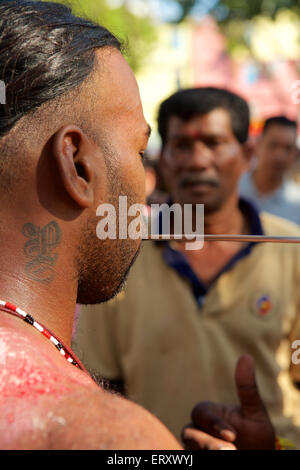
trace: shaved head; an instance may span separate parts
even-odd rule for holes
[[[75,123],[95,137],[88,118],[94,114],[91,107],[95,100],[93,81],[93,74],[97,60],[96,49],[103,48],[120,50],[121,45],[117,38],[103,27],[86,20],[73,16],[70,9],[62,5],[49,2],[31,1],[0,0],[0,80],[6,84],[6,103],[0,106],[0,176],[7,189],[16,184],[26,167],[26,160],[32,152],[32,146],[37,145],[62,125],[69,122]]]

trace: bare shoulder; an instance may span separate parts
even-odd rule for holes
[[[144,409],[116,395],[103,390],[86,374],[67,362],[54,348],[37,335],[27,335],[26,330],[10,328],[9,321],[7,325],[0,324],[0,449],[176,449],[180,447],[175,439],[159,421]]]
[[[178,442],[162,423],[143,408],[115,394],[102,390],[91,389],[84,392],[77,390],[64,406],[63,414],[69,416],[68,422],[72,430],[69,434],[64,434],[62,428],[60,436],[56,435],[56,442],[63,442],[62,448],[72,448],[72,442],[75,449],[127,449],[131,450],[146,449],[161,449],[168,450],[181,448]]]

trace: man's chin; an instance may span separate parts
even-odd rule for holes
[[[127,279],[129,272],[128,273],[121,282],[117,288],[113,291],[109,293],[107,293],[107,295],[102,296],[100,301],[94,302],[95,303],[104,303],[109,301],[118,296],[124,289],[126,285]]]
[[[106,282],[107,286],[98,286],[93,279],[93,283],[89,282],[83,282],[81,286],[79,286],[78,290],[77,303],[83,305],[91,305],[103,303],[108,301],[116,297],[124,288],[126,284],[127,279],[131,269],[137,258],[140,252],[140,246],[139,246],[129,265],[122,276],[119,277],[119,280],[114,279]]]

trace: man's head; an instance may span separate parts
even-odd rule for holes
[[[27,220],[39,228],[53,219],[60,227],[64,244],[59,255],[59,260],[68,259],[66,274],[78,278],[78,301],[82,303],[94,303],[106,300],[116,293],[137,253],[140,240],[98,240],[96,236],[96,210],[100,203],[109,203],[117,207],[120,194],[128,196],[128,204],[144,203],[144,173],[141,157],[148,141],[148,127],[143,115],[137,84],[132,72],[120,51],[120,41],[103,27],[72,15],[68,8],[54,3],[0,0],[0,79],[6,83],[6,105],[0,105],[0,172],[1,180],[0,199],[9,219],[15,218],[19,231]],[[61,261],[56,267],[67,265]]]
[[[247,145],[249,122],[249,109],[247,103],[240,97],[226,90],[209,87],[182,90],[174,94],[161,104],[158,117],[158,126],[162,141],[161,166],[163,175],[173,200],[182,204],[205,204],[205,213],[217,211],[230,198],[237,193],[238,181],[247,164]]]
[[[262,173],[267,178],[273,178],[276,180],[281,180],[290,169],[295,162],[297,153],[296,141],[297,137],[297,123],[283,116],[279,116],[268,118],[265,122],[262,134],[258,140],[256,147],[256,154],[260,168],[264,170]]]

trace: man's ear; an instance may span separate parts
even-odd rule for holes
[[[248,169],[252,162],[255,152],[255,144],[253,141],[249,140],[244,144],[243,145],[243,152],[244,156],[245,164],[246,169]]]
[[[168,184],[169,179],[168,176],[168,169],[167,167],[168,165],[165,158],[164,154],[163,149],[162,149],[158,157],[157,173],[162,189],[168,192],[170,191],[170,188]]]
[[[68,125],[63,127],[56,133],[54,137],[52,150],[63,185],[66,191],[69,195],[77,204],[83,208],[88,208],[94,203],[93,178],[93,173],[90,155],[91,147],[91,143],[81,129],[74,125]]]

